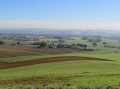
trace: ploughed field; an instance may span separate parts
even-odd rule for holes
[[[32,60],[26,61],[21,62],[23,61],[19,62],[11,62],[7,63],[3,62],[5,63],[1,62],[0,63],[0,69],[5,69],[17,67],[31,65],[45,63],[56,62],[65,61],[69,61],[82,60],[90,60],[103,61],[110,61],[112,60],[103,59],[95,58],[81,57],[75,57],[69,56],[71,57],[67,56],[69,57],[58,57],[44,58]]]
[[[15,51],[0,51],[0,57],[10,57],[23,56],[31,56],[36,55],[38,54],[25,52]]]
[[[27,55],[25,56],[29,55],[27,56],[34,55],[36,52],[36,54],[40,53],[45,54],[59,54],[63,53],[61,54],[67,53],[76,52],[80,52],[82,51],[77,49],[63,48],[54,49],[46,48],[39,48],[31,46],[17,45],[19,46],[15,45],[0,45],[0,57],[4,57],[5,56],[6,58],[7,55],[10,56],[23,56]],[[11,51],[23,51],[21,52],[16,52],[12,53]],[[2,55],[3,50],[4,52]],[[6,54],[5,52],[6,50]],[[4,55],[5,53],[6,55]],[[10,51],[7,51],[8,50]]]

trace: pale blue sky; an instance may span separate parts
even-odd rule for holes
[[[52,21],[59,22],[80,23],[120,23],[120,0],[0,0],[0,21],[25,21]]]

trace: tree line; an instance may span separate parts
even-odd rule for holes
[[[71,44],[66,44],[62,42],[64,41],[60,41],[60,42],[56,44],[53,42],[41,41],[43,42],[34,42],[33,45],[39,45],[39,48],[51,48],[55,49],[56,48],[77,48],[86,49],[87,47],[87,45],[85,44],[73,44],[75,43]]]

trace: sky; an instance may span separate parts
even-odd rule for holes
[[[81,29],[86,28],[84,29],[96,28],[94,29],[101,28],[107,29],[109,28],[113,29],[114,28],[119,29],[120,27],[120,0],[0,0],[0,28],[47,28],[70,29]]]

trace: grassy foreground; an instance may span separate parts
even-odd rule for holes
[[[120,70],[119,72],[120,66],[120,53],[119,49],[110,49],[108,50],[104,49],[102,50],[98,50],[91,52],[76,53],[62,54],[52,55],[48,55],[25,57],[18,57],[18,60],[16,60],[16,57],[12,57],[15,58],[12,60],[12,58],[1,60],[0,61],[9,62],[13,62],[20,61],[22,58],[22,61],[31,60],[41,58],[49,57],[68,56],[76,56],[93,57],[112,60],[114,61],[99,61],[89,60],[69,61],[59,62],[49,63],[39,64],[27,66],[18,67],[9,69],[0,70],[0,83],[1,87],[16,86],[24,85],[24,86],[28,85],[51,86],[115,86],[119,87],[120,85]],[[118,51],[117,52],[117,53],[114,52]]]
[[[2,80],[4,79],[8,81],[8,79],[12,79],[21,78],[30,77],[30,78],[34,76],[41,76],[44,78],[45,76],[45,80],[40,79],[35,77],[34,79],[36,79],[33,81],[27,80],[30,84],[38,84],[43,85],[45,84],[55,86],[69,85],[67,84],[74,86],[110,86],[108,85],[115,86],[119,86],[120,80],[120,71],[119,73],[120,65],[119,67],[120,62],[112,61],[106,62],[108,61],[71,61],[69,62],[62,62],[50,63],[40,64],[28,66],[21,67],[8,69],[2,70],[0,72],[0,79]],[[10,81],[9,81],[8,85],[10,82],[13,86],[14,85],[13,83],[17,84],[14,82]],[[23,84],[24,86],[24,81],[21,81],[20,84]],[[51,85],[50,83],[51,80]],[[62,77],[62,81],[61,79]],[[35,83],[33,82],[35,81]],[[46,82],[43,82],[44,81]]]

